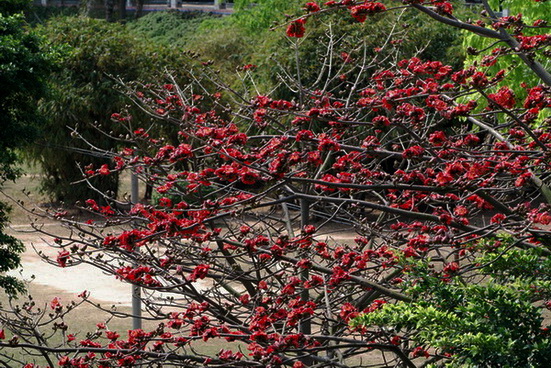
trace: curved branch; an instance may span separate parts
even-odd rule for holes
[[[514,50],[525,64],[547,85],[551,86],[551,74],[538,62],[519,50],[520,44],[508,33],[502,28],[499,32],[494,30],[463,22],[457,19],[443,16],[424,6],[419,4],[412,4],[411,6],[420,11],[426,14],[432,18],[442,23],[452,26],[456,28],[463,29],[476,34],[488,38],[497,39],[506,43],[510,48]]]

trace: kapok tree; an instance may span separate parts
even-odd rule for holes
[[[549,75],[536,60],[549,41],[549,35],[523,36],[522,30],[545,24],[525,25],[516,17],[512,33],[511,18],[497,18],[485,1],[485,16],[473,23],[454,19],[450,2],[438,1],[371,2],[329,1],[322,7],[312,1],[305,6],[308,14],[289,23],[286,34],[298,44],[307,35],[306,20],[334,10],[362,22],[372,15],[411,6],[439,21],[497,40],[496,48],[482,64],[455,70],[439,62],[413,58],[391,62],[385,49],[400,44],[391,33],[373,58],[366,59],[361,47],[335,55],[330,46],[321,67],[327,76],[312,86],[304,86],[298,75],[285,81],[297,96],[291,100],[276,100],[265,94],[250,97],[226,87],[207,66],[197,73],[197,84],[185,86],[172,84],[127,87],[130,96],[160,123],[178,126],[180,144],[169,145],[143,128],[134,129],[131,115],[113,114],[113,121],[127,129],[127,149],[113,154],[113,165],[83,168],[84,179],[129,170],[154,186],[160,198],[150,205],[105,197],[110,206],[100,206],[91,199],[80,204],[96,217],[84,222],[59,212],[45,213],[71,229],[70,235],[49,234],[60,255],[49,261],[65,268],[87,263],[152,293],[143,300],[151,320],[158,320],[158,327],[148,330],[112,331],[107,323],[85,336],[63,323],[67,308],[56,299],[47,313],[64,338],[56,345],[42,335],[45,311],[34,305],[1,316],[7,340],[0,342],[1,352],[19,349],[45,356],[53,367],[129,367],[133,366],[224,367],[248,366],[269,367],[547,367],[551,360],[551,347],[546,310],[551,307],[549,152],[551,148],[549,121],[538,118],[549,105]],[[509,87],[492,88],[507,78],[507,69],[488,74],[487,66],[503,54],[515,54],[541,78],[541,85],[526,86],[527,98],[519,101]],[[214,90],[201,89],[201,77],[219,86]],[[356,232],[356,237],[337,238],[341,231]],[[242,69],[246,78],[252,77],[250,64]],[[218,353],[208,352],[213,343]]]

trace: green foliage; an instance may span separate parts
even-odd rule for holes
[[[161,11],[163,12],[152,12],[134,21],[127,23],[128,30],[144,36],[156,43],[167,45],[174,47],[184,47],[195,35],[200,24],[206,20],[213,17],[203,12]]]
[[[9,296],[14,296],[18,293],[23,293],[25,290],[23,283],[14,277],[13,276],[5,275],[3,273],[16,269],[21,266],[21,260],[20,253],[24,251],[23,243],[14,237],[4,233],[8,219],[7,214],[9,210],[5,203],[0,202],[0,289],[3,289]]]
[[[40,108],[48,121],[43,127],[41,145],[34,148],[30,156],[41,164],[46,176],[42,188],[55,199],[72,202],[89,198],[98,198],[98,194],[84,183],[74,186],[70,184],[82,180],[82,175],[76,164],[93,164],[95,168],[110,162],[106,158],[91,156],[84,152],[91,147],[79,139],[73,137],[71,129],[76,127],[81,136],[96,147],[109,151],[115,149],[116,145],[111,138],[101,132],[120,134],[121,130],[111,122],[110,114],[124,110],[130,101],[115,88],[120,82],[128,83],[134,81],[160,79],[167,71],[177,76],[187,73],[186,62],[179,52],[134,36],[123,25],[82,17],[64,17],[53,19],[38,29],[60,54],[58,69],[50,78],[50,95],[41,103]],[[117,177],[112,175],[94,178],[91,184],[101,191],[117,192]],[[147,124],[148,119],[134,107],[136,126]]]
[[[509,15],[516,15],[521,13],[525,22],[532,22],[539,19],[551,20],[551,14],[548,13],[549,5],[544,3],[547,1],[535,1],[515,0],[489,0],[488,3],[494,10],[509,9]]]
[[[253,36],[268,30],[274,23],[285,19],[284,13],[297,14],[302,5],[306,2],[302,0],[236,0],[234,7],[237,11],[231,18],[232,22],[239,27],[245,29],[249,35]]]
[[[295,73],[297,68],[294,47],[282,30],[287,19],[282,13],[303,14],[303,1],[250,1],[242,0],[235,3],[236,12],[231,16],[221,18],[174,12],[162,12],[150,14],[127,25],[130,30],[162,44],[168,44],[198,53],[203,61],[211,60],[221,72],[226,73],[225,78],[232,87],[249,89],[253,86],[243,86],[234,71],[247,63],[258,65],[259,69],[255,75],[255,86],[261,91],[270,90],[282,82],[278,77],[283,69]],[[389,12],[381,16],[371,17],[367,23],[360,24],[351,17],[347,18],[339,15],[327,16],[322,19],[314,17],[308,19],[308,36],[300,41],[299,55],[301,79],[306,84],[317,81],[323,62],[318,56],[325,54],[328,46],[327,25],[331,23],[332,37],[338,41],[334,48],[332,57],[338,59],[341,51],[350,53],[356,58],[361,57],[372,58],[378,53],[373,49],[394,30],[395,46],[391,46],[378,56],[382,59],[399,49],[403,58],[415,55],[427,60],[439,60],[457,67],[462,65],[463,55],[459,48],[461,32],[438,23],[426,28],[427,16],[414,11],[400,12]],[[269,27],[277,23],[281,24],[274,33],[269,31]],[[339,68],[338,60],[334,60],[334,68]],[[325,70],[326,76],[335,71]],[[399,21],[399,27],[394,27],[395,21]]]
[[[232,79],[235,68],[244,64],[253,53],[255,43],[245,30],[229,20],[231,17],[222,18],[209,15],[199,12],[187,12],[168,11],[151,13],[139,19],[127,24],[128,30],[146,38],[151,42],[183,50],[188,50],[199,54],[202,60],[212,60],[222,70],[231,72],[228,79]]]
[[[40,51],[40,39],[34,34],[27,31],[23,16],[20,12],[26,9],[28,1],[9,0],[0,2],[0,87],[0,127],[2,131],[0,135],[0,187],[7,180],[13,180],[21,173],[14,167],[18,159],[16,150],[25,144],[31,141],[35,131],[34,126],[41,120],[36,108],[36,101],[44,92],[44,78],[50,66],[49,58]],[[0,202],[0,285],[9,295],[13,295],[24,290],[22,283],[13,277],[2,274],[20,266],[20,258],[19,253],[23,251],[23,245],[17,239],[4,233],[5,227],[8,221],[7,214],[9,209],[4,203]]]
[[[452,284],[445,287],[450,295],[454,295],[454,309],[447,305],[436,308],[425,302],[405,303],[384,306],[380,311],[362,315],[353,322],[357,325],[395,326],[398,333],[410,330],[418,331],[411,337],[417,344],[434,347],[441,353],[452,354],[452,361],[447,366],[452,367],[547,367],[551,362],[551,341],[541,329],[542,319],[538,308],[532,305],[531,294],[523,289],[524,285],[506,286],[489,283],[485,285],[468,285]],[[451,300],[443,300],[445,304]]]
[[[235,13],[230,16],[221,18],[206,18],[197,27],[194,34],[185,45],[186,49],[199,53],[204,60],[212,60],[220,70],[230,72],[228,80],[229,84],[236,83],[238,78],[232,75],[237,68],[250,63],[263,64],[267,59],[271,51],[266,49],[266,45],[271,44],[273,39],[283,37],[281,31],[277,34],[270,32],[269,28],[276,23],[285,21],[284,12],[292,14],[301,13],[300,9],[303,4],[303,0],[261,0],[257,1],[241,0],[234,3]]]
[[[212,60],[221,71],[230,72],[226,74],[228,80],[235,80],[233,73],[237,67],[247,62],[253,52],[255,43],[246,34],[243,30],[226,21],[221,18],[204,15],[181,15],[187,13],[169,12],[157,12],[146,16],[128,24],[128,29],[136,35],[145,38],[144,42],[171,48],[175,51],[191,51],[200,56],[201,60]]]
[[[380,310],[359,316],[351,323],[355,326],[392,326],[397,334],[410,334],[410,338],[417,344],[435,348],[440,353],[451,354],[451,360],[445,367],[548,367],[551,363],[551,338],[541,313],[541,303],[551,297],[551,261],[536,249],[509,249],[515,243],[511,236],[501,236],[497,238],[482,240],[473,247],[480,255],[474,263],[480,265],[482,273],[486,278],[477,282],[466,282],[459,276],[443,280],[440,274],[428,267],[428,261],[422,262],[405,258],[400,261],[410,270],[409,274],[414,277],[414,281],[404,286],[406,291],[415,298],[413,303],[385,304]]]
[[[505,285],[509,284],[522,283],[527,285],[526,287],[532,290],[536,295],[538,299],[551,299],[551,258],[543,254],[540,249],[536,248],[532,249],[507,249],[513,242],[510,236],[501,236],[496,239],[486,239],[480,242],[478,246],[486,250],[478,257],[477,262],[482,265],[482,273],[491,277],[496,282]]]
[[[430,18],[419,12],[411,10],[407,11],[394,11],[372,16],[364,23],[359,23],[352,17],[338,13],[321,17],[310,17],[307,22],[307,32],[304,38],[296,40],[285,37],[282,31],[265,40],[265,44],[256,52],[266,59],[272,56],[275,60],[262,78],[271,80],[271,86],[278,83],[277,76],[281,74],[281,69],[287,70],[297,78],[299,74],[303,85],[313,85],[318,80],[317,87],[341,90],[350,85],[333,76],[339,76],[343,64],[342,53],[346,53],[354,63],[370,65],[383,60],[387,63],[392,63],[396,60],[417,56],[424,60],[439,60],[454,67],[462,66],[463,56],[459,48],[461,33],[452,28],[438,23],[425,27]],[[346,74],[346,81],[354,81],[361,70],[357,68]],[[372,66],[362,70],[362,79],[377,71]],[[293,41],[297,44],[296,53]],[[381,45],[387,43],[385,47],[381,49]],[[280,97],[289,98],[288,94]]]
[[[489,73],[494,74],[500,70],[506,70],[508,74],[506,81],[497,84],[496,90],[505,85],[513,90],[518,100],[523,100],[527,95],[526,91],[522,86],[523,83],[532,86],[543,83],[517,55],[502,55],[497,60],[496,64],[489,68]],[[524,23],[531,26],[535,20],[540,19],[545,20],[549,25],[551,22],[551,13],[549,10],[549,3],[545,1],[538,2],[534,1],[518,0],[491,0],[489,3],[493,10],[508,9],[511,16],[522,14],[522,19]],[[477,50],[491,50],[502,45],[500,44],[494,44],[495,40],[490,39],[468,32],[464,32],[463,43],[464,48],[473,48]],[[538,34],[544,34],[548,32],[547,28],[539,28],[525,28],[523,32],[525,36],[530,36]],[[536,60],[540,62],[546,70],[551,70],[551,60],[548,56],[542,55],[534,55]],[[490,53],[488,51],[480,54],[467,56],[466,60],[466,64],[480,63],[484,56]],[[541,112],[540,119],[550,115],[549,113]]]
[[[0,3],[0,14],[4,15],[4,16],[16,14],[30,10],[31,0],[2,0]]]
[[[220,70],[228,72],[231,85],[237,88],[237,78],[232,74],[236,69],[247,64],[254,64],[259,66],[255,76],[255,87],[262,91],[268,91],[281,84],[280,76],[283,70],[296,75],[299,67],[302,83],[309,86],[317,79],[325,61],[320,55],[326,55],[328,48],[332,48],[332,70],[325,69],[324,76],[333,75],[340,66],[339,61],[341,51],[349,53],[357,60],[365,57],[368,61],[377,54],[376,47],[380,46],[380,39],[387,39],[393,31],[393,37],[387,40],[397,42],[383,51],[378,57],[382,59],[399,50],[399,56],[404,58],[416,55],[425,60],[439,60],[459,68],[465,60],[460,46],[461,42],[461,33],[453,28],[438,23],[427,27],[428,17],[416,11],[398,12],[394,11],[369,18],[368,22],[360,24],[351,17],[343,17],[339,14],[308,18],[307,37],[299,40],[290,40],[283,31],[287,18],[282,14],[286,12],[295,15],[305,14],[302,9],[303,1],[248,1],[244,0],[235,2],[236,11],[232,16],[221,18],[205,18],[198,26],[195,33],[182,44],[184,48],[199,53],[204,60],[212,60]],[[175,35],[180,34],[177,27],[158,25],[159,29],[167,30],[166,40],[176,38],[168,35],[173,31]],[[293,42],[300,44],[296,55]],[[270,26],[278,25],[275,32],[269,31]],[[280,94],[279,97],[290,98],[290,96]],[[348,75],[349,79],[353,79],[355,75]],[[327,34],[329,25],[331,33]],[[466,10],[459,8],[460,13]],[[300,65],[295,64],[298,58]],[[323,74],[320,80],[325,81]]]
[[[0,138],[0,180],[13,180],[17,175],[17,170],[13,168],[16,158],[15,149],[31,139],[34,134],[34,126],[40,119],[36,109],[36,99],[44,93],[44,85],[43,81],[50,65],[48,58],[40,51],[40,42],[36,35],[25,32],[25,25],[22,14],[6,17],[0,14],[0,83],[2,87],[0,91],[0,124],[2,131]]]
[[[354,326],[394,326],[397,334],[409,331],[416,331],[411,338],[417,344],[436,348],[438,352],[452,354],[452,360],[446,367],[548,367],[551,362],[551,339],[542,329],[542,319],[539,309],[532,304],[532,293],[524,289],[525,285],[501,285],[490,282],[484,285],[466,285],[455,283],[443,286],[441,291],[452,297],[438,300],[441,304],[439,308],[435,308],[432,303],[420,301],[409,304],[403,302],[383,306],[381,310],[360,316],[353,321]]]
[[[191,40],[186,48],[198,53],[202,60],[211,60],[218,69],[226,73],[229,79],[235,79],[234,73],[237,68],[251,62],[251,56],[255,50],[256,42],[241,29],[230,24],[221,23],[216,31],[211,31],[207,29],[203,29],[201,34]]]

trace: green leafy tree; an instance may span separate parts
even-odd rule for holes
[[[151,38],[156,41],[166,43],[198,52],[206,58],[211,59],[222,66],[229,67],[232,72],[235,66],[239,66],[251,57],[254,53],[259,51],[257,47],[276,35],[269,28],[287,20],[285,13],[293,14],[299,12],[304,2],[300,0],[236,0],[233,7],[234,11],[231,16],[223,17],[208,15],[201,13],[184,13],[173,11],[151,13],[142,18],[128,24],[129,29]]]
[[[370,325],[395,326],[394,334],[407,334],[418,346],[432,346],[444,354],[449,354],[453,357],[446,367],[548,367],[551,362],[550,337],[541,330],[544,319],[540,309],[535,301],[551,292],[551,260],[538,249],[511,249],[515,243],[512,236],[499,235],[485,239],[471,245],[473,250],[481,254],[476,260],[485,283],[467,283],[461,278],[450,273],[450,278],[443,279],[430,269],[430,261],[413,261],[409,258],[401,258],[402,266],[411,270],[410,275],[414,280],[403,289],[416,300],[408,303],[401,302],[385,305],[378,311],[361,315],[352,322],[354,326]]]
[[[305,3],[300,0],[236,0],[234,6],[237,11],[232,21],[241,27],[246,29],[253,35],[265,32],[278,21],[285,19],[284,15],[287,13],[294,14]]]
[[[16,166],[18,160],[17,149],[30,142],[36,130],[35,128],[40,119],[36,109],[36,101],[44,92],[44,77],[50,65],[48,60],[41,51],[39,38],[26,30],[24,16],[17,12],[25,9],[29,2],[13,0],[0,2],[0,87],[0,126],[2,130],[0,137],[0,186],[7,180],[15,180],[20,173]],[[2,274],[21,265],[19,253],[23,250],[23,245],[17,239],[4,233],[8,219],[7,215],[9,207],[5,204],[0,202],[0,287],[6,290],[11,295],[23,290],[22,284],[14,278]]]
[[[24,292],[25,288],[22,282],[16,278],[10,275],[6,275],[3,273],[19,268],[21,263],[20,253],[24,251],[24,246],[21,241],[12,236],[5,233],[5,227],[9,220],[7,215],[9,211],[9,207],[4,203],[0,201],[0,289],[2,289],[9,295],[13,296],[19,293]]]
[[[50,95],[41,103],[40,108],[47,120],[43,128],[40,143],[34,147],[29,156],[39,162],[45,173],[42,187],[53,199],[70,203],[87,198],[99,198],[96,190],[92,190],[84,183],[71,185],[82,180],[82,173],[77,167],[77,163],[90,164],[96,168],[110,163],[109,154],[104,157],[90,154],[91,145],[109,151],[116,146],[112,139],[99,131],[98,126],[116,135],[124,132],[112,125],[111,112],[123,110],[130,101],[115,87],[120,83],[152,79],[154,75],[161,75],[168,71],[176,75],[183,75],[187,69],[184,58],[178,51],[157,45],[149,41],[135,37],[122,25],[84,17],[63,17],[52,19],[38,30],[60,54],[58,69],[50,78]],[[92,183],[97,190],[117,192],[118,180],[116,176],[94,178]],[[136,111],[136,126],[147,126],[147,116]],[[72,136],[72,130],[77,126],[81,136],[87,143]]]
[[[243,82],[235,70],[249,64],[257,65],[258,69],[255,75],[255,87],[267,91],[280,84],[279,93],[288,92],[281,83],[282,70],[292,71],[300,68],[301,81],[306,85],[311,84],[319,78],[320,70],[324,70],[326,76],[336,71],[321,67],[326,60],[321,58],[330,42],[336,54],[343,52],[350,54],[352,58],[373,57],[378,51],[379,41],[392,33],[395,44],[390,52],[399,51],[402,58],[416,55],[425,60],[440,60],[459,68],[464,61],[464,52],[461,48],[462,36],[460,31],[442,24],[436,24],[426,27],[429,17],[414,11],[398,12],[370,18],[370,22],[359,24],[352,17],[346,18],[330,15],[321,20],[313,17],[308,20],[308,37],[301,40],[297,56],[281,28],[288,19],[284,13],[293,14],[302,13],[303,1],[257,1],[241,0],[234,3],[235,12],[230,17],[215,17],[175,12],[164,12],[152,13],[127,25],[130,30],[162,44],[167,44],[199,53],[204,61],[211,60],[220,71],[226,73],[226,80],[236,88],[243,88]],[[458,12],[466,13],[465,9],[458,5]],[[347,75],[351,80],[354,75]],[[295,64],[300,59],[300,65]]]

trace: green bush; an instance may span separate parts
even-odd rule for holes
[[[195,36],[197,29],[203,21],[213,18],[212,15],[202,12],[161,11],[163,12],[152,12],[136,20],[127,23],[128,30],[132,32],[146,37],[155,43],[165,45],[169,45],[172,47],[185,47],[189,41]]]
[[[541,310],[535,301],[541,298],[548,299],[551,295],[551,260],[538,249],[511,249],[514,242],[511,236],[502,235],[495,238],[490,237],[479,240],[475,246],[480,255],[474,264],[480,265],[482,280],[478,283],[467,283],[460,277],[452,277],[445,281],[429,268],[430,261],[409,261],[409,257],[402,259],[404,267],[410,270],[408,274],[418,279],[404,286],[404,291],[415,298],[416,302],[408,303],[385,304],[380,310],[360,315],[351,323],[356,326],[396,326],[395,334],[408,334],[411,340],[419,345],[435,347],[440,354],[449,354],[452,360],[445,366],[451,368],[483,367],[540,368],[549,367],[551,363],[551,340]]]

